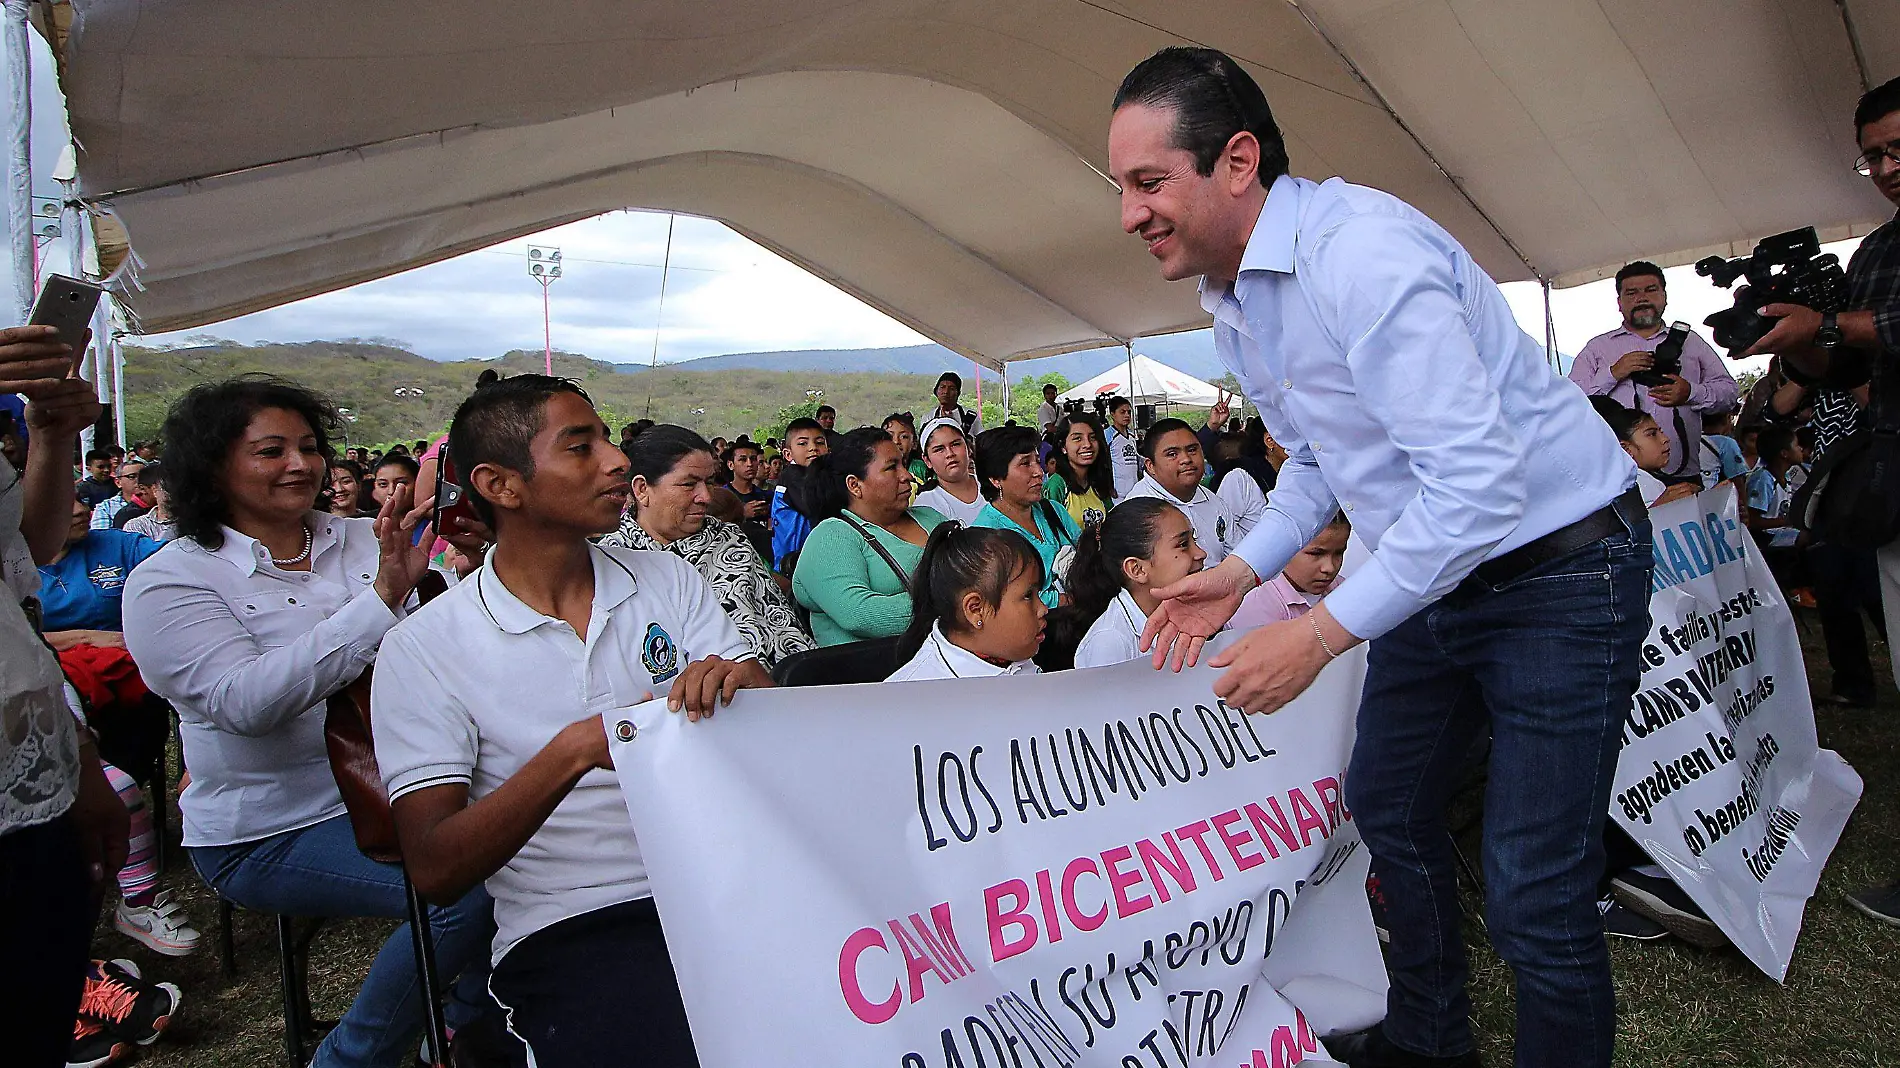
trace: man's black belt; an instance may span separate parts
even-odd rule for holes
[[[1644,516],[1646,507],[1637,489],[1632,487],[1609,504],[1580,520],[1551,532],[1478,566],[1471,577],[1489,587],[1502,586],[1540,567],[1618,532],[1631,529],[1631,521],[1625,516]]]

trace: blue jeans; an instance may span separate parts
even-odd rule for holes
[[[1516,1066],[1610,1066],[1614,1041],[1614,990],[1596,897],[1604,860],[1602,840],[1622,722],[1640,675],[1640,647],[1647,629],[1651,547],[1647,519],[1634,519],[1620,532],[1496,587],[1474,578],[1373,642],[1345,793],[1386,898],[1391,982],[1384,1033],[1398,1047],[1427,1056],[1454,1057],[1473,1048],[1453,850],[1445,808],[1467,773],[1472,749],[1488,728],[1493,739],[1483,807],[1486,920],[1490,940],[1515,974],[1517,999]]]
[[[243,907],[264,912],[301,916],[404,917],[408,913],[400,867],[368,859],[359,851],[347,816],[337,816],[312,826],[240,845],[192,848],[188,851],[201,877],[221,895]],[[348,1011],[320,1045],[312,1062],[313,1068],[405,1068],[424,1026],[423,994],[406,922],[386,940]],[[479,886],[451,907],[429,909],[439,973],[456,979],[445,1013],[449,1027],[460,1028],[492,1002],[486,994],[489,946],[494,933],[491,898]]]

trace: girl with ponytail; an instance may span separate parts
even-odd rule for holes
[[[1052,643],[1087,629],[1073,647],[1073,666],[1081,668],[1121,663],[1141,656],[1138,645],[1149,614],[1159,605],[1151,591],[1168,585],[1202,569],[1207,554],[1197,544],[1189,517],[1172,503],[1153,497],[1132,497],[1117,505],[1100,524],[1089,527],[1081,538],[1068,576],[1072,605],[1058,613],[1065,618],[1051,621]],[[1039,662],[1052,666],[1046,656]]]
[[[1042,642],[1046,610],[1040,595],[1044,584],[1042,554],[1016,531],[967,527],[951,520],[933,529],[911,581],[911,619],[896,652],[906,663],[886,680],[896,682],[1037,672],[1032,660]]]

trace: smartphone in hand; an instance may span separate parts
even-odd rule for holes
[[[473,522],[480,521],[461,483],[459,472],[453,462],[449,446],[445,440],[438,453],[438,467],[434,495],[433,527],[437,537],[460,531],[455,520],[466,518]]]
[[[59,332],[59,340],[73,349],[73,367],[75,374],[84,358],[83,341],[104,289],[92,283],[57,274],[51,274],[46,277],[30,314],[28,325],[53,325]]]

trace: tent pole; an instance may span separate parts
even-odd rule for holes
[[[1132,349],[1132,338],[1124,345],[1127,362],[1129,399],[1131,404],[1137,403],[1135,395],[1136,387],[1134,355]]]
[[[113,374],[113,410],[116,440],[121,449],[126,447],[125,420],[123,398],[123,374],[124,360],[120,344],[115,337],[110,348],[111,363]]]
[[[32,220],[31,165],[31,68],[28,0],[5,0],[5,51],[10,77],[8,88],[10,107],[10,151],[7,177],[8,195],[7,200],[16,311],[12,321],[26,323],[33,303],[36,262]]]
[[[1551,284],[1545,279],[1542,283],[1542,291],[1544,303],[1547,361],[1553,370],[1557,369],[1558,364],[1554,332],[1554,318],[1553,314]]]
[[[1009,384],[1008,363],[1004,362],[1001,369],[1002,381],[1002,389],[1005,424],[1011,417],[1012,396]]]

